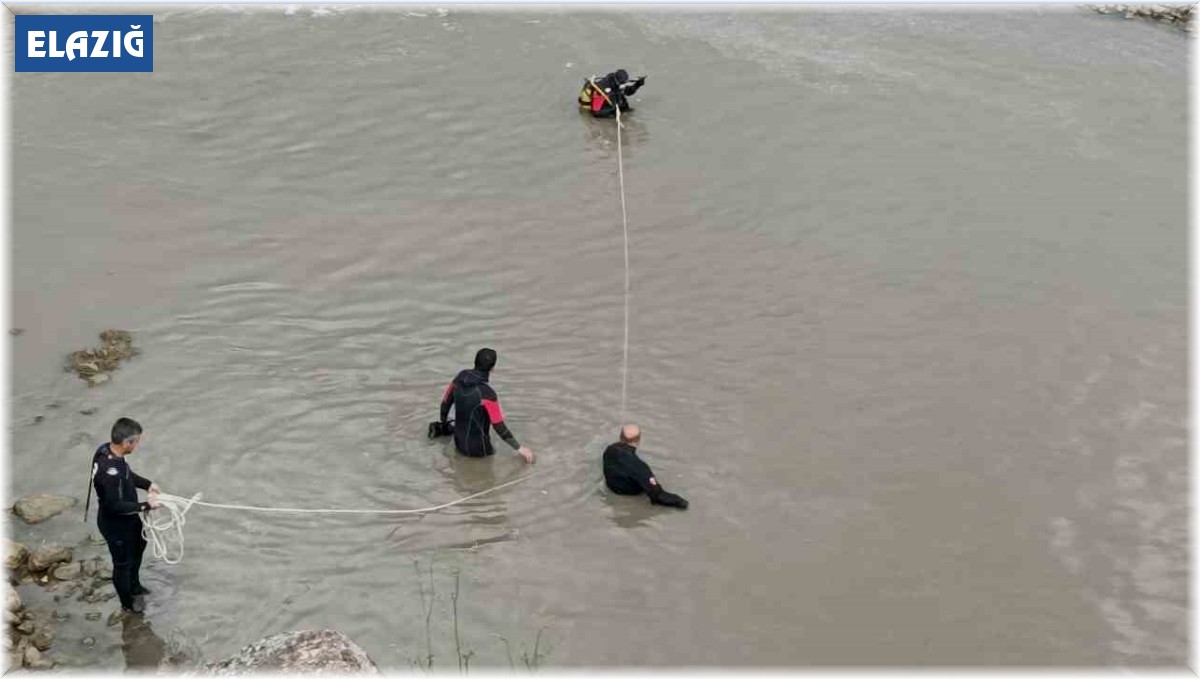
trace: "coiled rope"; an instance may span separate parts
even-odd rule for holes
[[[161,508],[140,514],[142,525],[142,536],[149,543],[154,557],[173,565],[181,562],[184,551],[184,541],[183,528],[188,510],[193,506],[242,511],[279,513],[314,514],[401,515],[430,513],[454,506],[517,484],[532,478],[530,474],[456,500],[429,507],[410,509],[338,509],[271,507],[203,502],[199,499],[203,494],[198,493],[189,498],[162,493],[157,494],[154,499],[161,503]]]

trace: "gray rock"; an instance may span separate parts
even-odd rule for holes
[[[33,524],[39,523],[48,519],[75,505],[77,501],[75,498],[63,496],[46,494],[36,494],[19,499],[13,506],[14,513],[28,523]]]
[[[113,572],[111,563],[103,562],[97,563],[96,577],[104,581],[110,580],[112,578]]]
[[[86,637],[82,640],[82,644],[86,647],[91,648],[96,645],[96,641],[94,637]]]
[[[89,387],[96,387],[110,380],[110,375],[103,373],[98,373],[87,377],[87,380]]]
[[[94,621],[99,620],[101,616],[101,612],[90,612],[85,615],[85,619],[89,621]]]
[[[71,562],[54,568],[52,574],[57,580],[66,581],[74,580],[82,575],[83,569],[81,562]]]
[[[254,671],[264,671],[292,674],[331,673],[342,674],[379,674],[378,668],[362,648],[340,632],[329,630],[294,631],[273,635],[245,647],[236,655],[225,660],[205,665],[199,670],[203,674],[223,676],[243,674]]]
[[[12,541],[7,541],[5,560],[5,565],[8,571],[14,572],[24,565],[29,555],[29,550],[23,543]]]
[[[45,545],[34,551],[28,560],[28,566],[31,571],[36,572],[42,572],[54,565],[60,563],[70,562],[73,557],[73,553],[72,548],[54,545]]]
[[[93,407],[89,407],[83,409],[78,412],[81,414],[87,416],[93,415],[97,412],[97,408]]]
[[[50,630],[42,628],[44,629],[39,630],[32,636],[31,643],[40,651],[45,651],[49,649],[53,641],[53,634]]]
[[[32,620],[25,620],[16,627],[16,630],[22,634],[27,635],[32,635],[35,630],[35,626]]]
[[[82,572],[84,576],[92,577],[96,575],[97,569],[97,562],[93,559],[82,562]]]
[[[6,590],[5,596],[6,602],[6,612],[7,616],[15,617],[21,608],[22,604],[20,597],[15,588],[5,581],[4,586]]]

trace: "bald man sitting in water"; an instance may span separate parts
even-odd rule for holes
[[[664,490],[647,464],[637,456],[636,447],[640,442],[640,430],[638,426],[630,424],[622,427],[619,442],[610,445],[603,454],[603,467],[606,484],[614,493],[625,495],[636,495],[646,493],[653,504],[678,507],[685,510],[688,506],[688,500]]]

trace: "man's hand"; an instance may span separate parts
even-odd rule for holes
[[[527,463],[533,463],[534,459],[534,454],[528,447],[522,446],[516,452],[516,454],[524,458]]]
[[[647,76],[640,76],[635,82],[636,85],[640,87],[641,86],[645,83],[646,77]]]
[[[147,502],[148,507],[152,510],[157,509],[162,507],[162,503],[158,501],[152,496]]]
[[[162,491],[159,488],[156,483],[151,483],[151,484],[148,490],[149,494],[153,496],[158,494]]]

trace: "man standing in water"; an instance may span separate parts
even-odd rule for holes
[[[622,427],[618,442],[610,445],[603,454],[603,468],[606,484],[614,493],[625,495],[636,495],[646,493],[653,504],[676,507],[687,510],[688,500],[664,490],[648,465],[637,456],[636,447],[640,442],[640,428],[636,425],[630,424]]]
[[[92,480],[98,502],[98,527],[107,543],[113,561],[113,582],[124,613],[141,612],[145,607],[139,597],[150,592],[140,582],[139,572],[146,541],[141,535],[142,525],[138,514],[162,506],[155,498],[159,492],[158,486],[145,478],[133,473],[124,458],[137,448],[143,430],[140,424],[130,418],[119,418],[111,428],[111,441],[99,447],[93,457]],[[137,489],[149,491],[148,501],[138,502]]]
[[[495,452],[490,439],[489,428],[494,428],[499,436],[529,463],[533,462],[533,451],[520,445],[505,423],[497,394],[488,383],[490,373],[497,361],[497,354],[493,349],[483,348],[478,351],[474,360],[474,369],[460,371],[444,392],[440,408],[440,422],[431,427],[431,436],[434,431],[445,434],[452,433],[447,420],[451,406],[455,408],[456,420],[452,426],[452,431],[456,448],[462,454],[473,457],[491,456]]]

